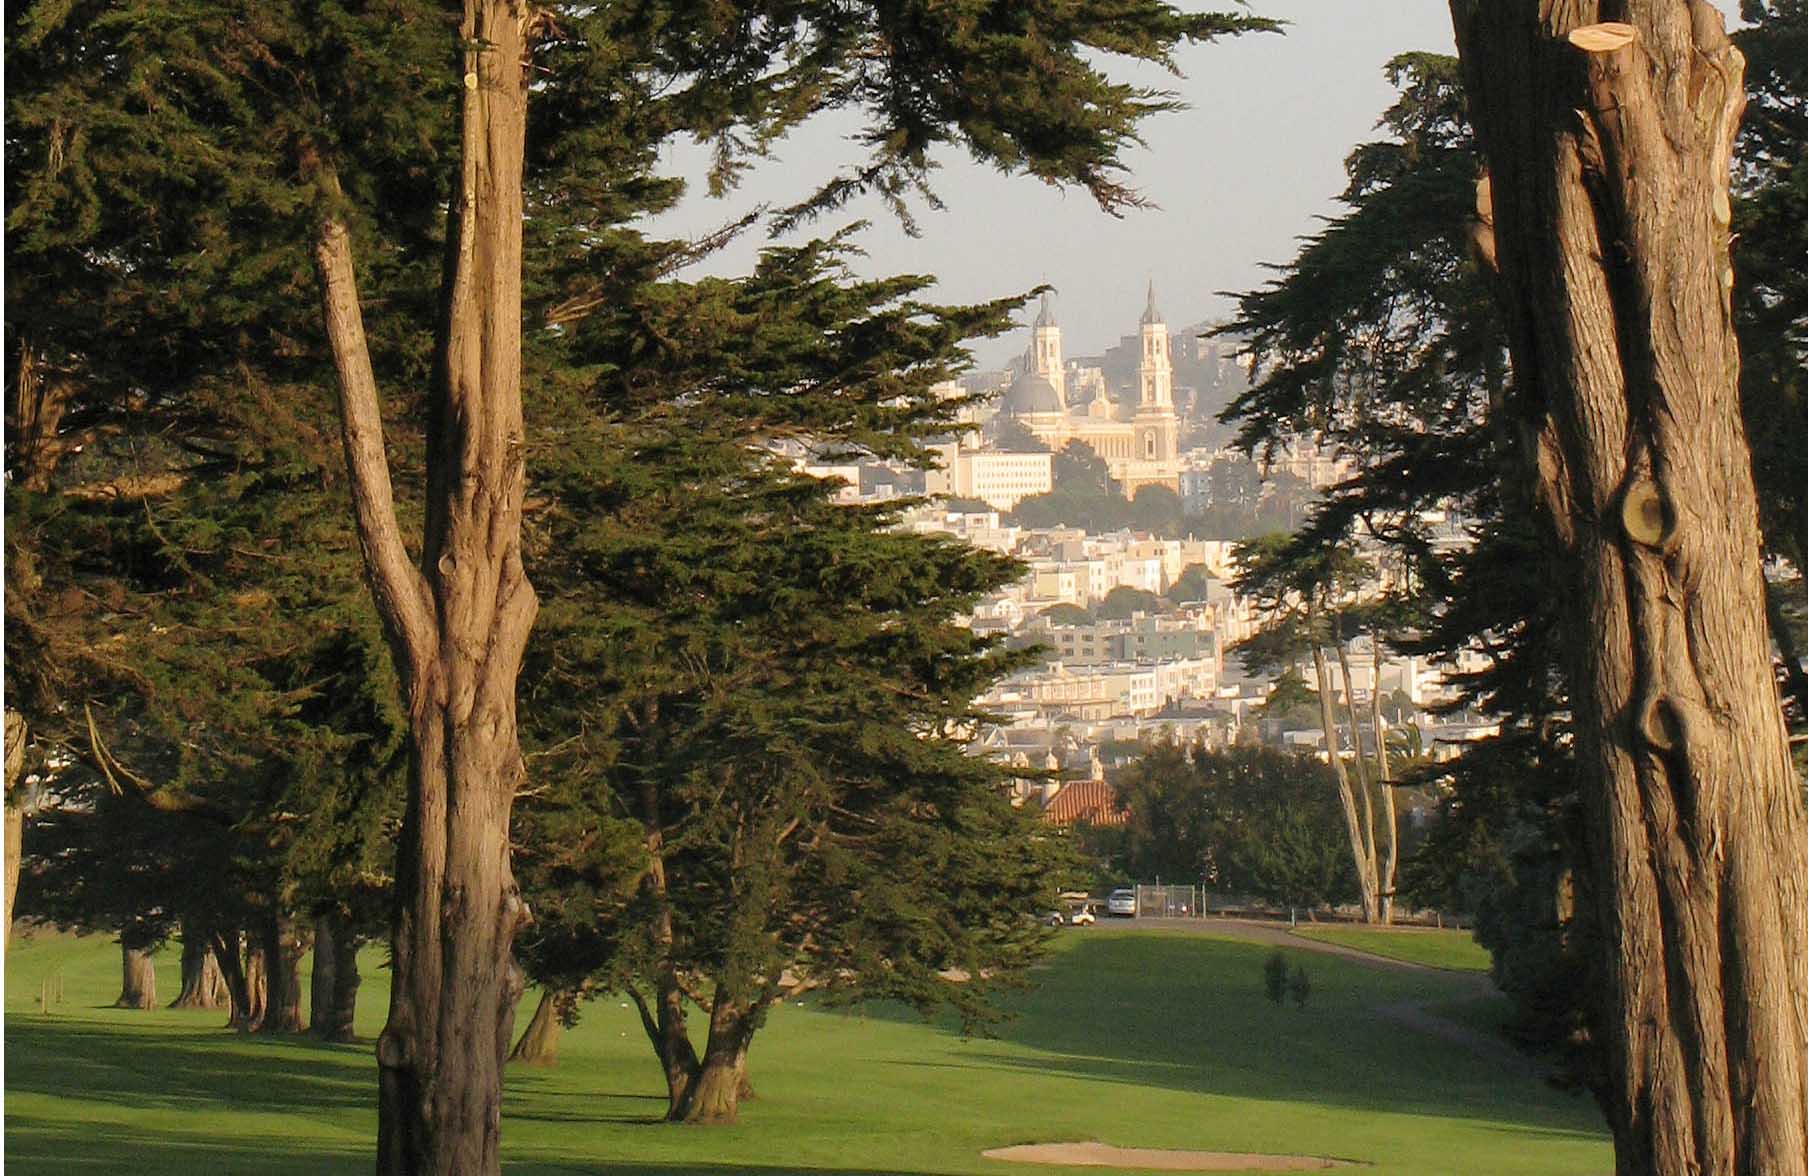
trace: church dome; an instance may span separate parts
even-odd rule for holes
[[[1009,388],[1000,406],[1003,413],[1012,416],[1020,416],[1045,413],[1061,413],[1065,411],[1065,406],[1053,384],[1045,377],[1030,370],[1018,375]]]

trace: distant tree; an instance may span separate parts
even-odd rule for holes
[[[1055,454],[1053,464],[1053,481],[1056,489],[1082,499],[1113,497],[1123,499],[1121,486],[1110,476],[1108,465],[1087,442],[1076,439],[1069,441]]]
[[[1179,603],[1205,600],[1211,584],[1216,583],[1216,579],[1206,569],[1204,564],[1188,564],[1170,586],[1165,594],[1169,600]]]
[[[1158,593],[1121,585],[1112,590],[1093,607],[1094,616],[1102,620],[1117,620],[1128,619],[1138,613],[1155,614],[1167,611],[1169,605]]]
[[[1167,537],[1177,537],[1181,530],[1183,513],[1181,499],[1176,491],[1166,485],[1148,485],[1139,488],[1130,503],[1129,520],[1133,529]]]
[[[1049,607],[1038,614],[1038,618],[1052,625],[1070,626],[1089,623],[1095,618],[1089,609],[1073,604],[1062,602]]]
[[[1274,535],[1239,546],[1235,552],[1241,570],[1235,587],[1254,602],[1265,619],[1261,632],[1239,645],[1239,654],[1250,672],[1285,669],[1304,656],[1312,660],[1327,754],[1343,811],[1360,889],[1365,922],[1384,921],[1390,916],[1397,827],[1392,791],[1383,786],[1382,797],[1387,854],[1385,866],[1379,852],[1369,768],[1363,753],[1350,683],[1351,669],[1347,654],[1348,627],[1357,593],[1373,571],[1349,546],[1322,546],[1309,537]],[[1343,755],[1326,651],[1337,656],[1344,684],[1344,709],[1348,713],[1356,781],[1353,790]]]
[[[1354,890],[1353,864],[1347,849],[1329,769],[1314,758],[1256,746],[1217,750],[1168,743],[1151,748],[1121,775],[1117,788],[1118,803],[1130,813],[1124,841],[1124,869],[1136,877],[1199,878],[1214,889],[1262,898],[1280,905],[1311,907],[1342,900]]]
[[[1048,444],[1035,436],[1021,421],[1014,418],[1004,418],[994,430],[993,441],[994,448],[1008,452],[1028,453],[1051,452]]]

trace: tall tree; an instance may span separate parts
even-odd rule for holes
[[[516,739],[515,682],[536,605],[520,552],[526,442],[521,409],[524,213],[533,206],[533,244],[570,259],[588,234],[621,213],[669,135],[691,131],[715,142],[717,184],[791,125],[824,107],[855,106],[866,114],[872,158],[799,204],[798,216],[874,189],[900,207],[931,167],[930,151],[947,142],[1049,182],[1081,184],[1111,210],[1135,204],[1118,160],[1142,116],[1173,106],[1167,95],[1109,81],[1098,53],[1167,63],[1174,44],[1265,26],[1241,14],[1185,15],[1163,3],[964,5],[953,14],[926,4],[766,6],[572,5],[468,0],[457,14],[403,0],[379,10],[143,0],[117,12],[41,4],[29,19],[63,33],[77,79],[92,85],[74,133],[45,135],[38,174],[54,178],[97,111],[174,154],[196,155],[227,183],[214,208],[252,190],[272,211],[245,228],[309,247],[339,390],[352,497],[372,591],[402,682],[411,735],[410,799],[399,849],[391,1011],[380,1045],[379,1167],[383,1172],[496,1172],[501,1068],[515,989],[508,948],[525,918],[506,858],[509,805],[524,772]],[[431,249],[444,248],[431,376],[426,379],[425,516],[413,547],[397,511],[372,348],[357,281]],[[543,318],[556,322],[591,300],[596,287],[543,288]],[[397,212],[415,221],[412,237],[372,232]],[[246,256],[225,233],[205,256]]]
[[[1265,617],[1263,629],[1240,646],[1239,655],[1250,670],[1290,668],[1302,655],[1311,658],[1328,759],[1344,816],[1365,922],[1383,920],[1383,871],[1377,851],[1373,795],[1355,713],[1346,645],[1348,616],[1356,604],[1355,595],[1372,570],[1351,548],[1283,535],[1273,535],[1237,546],[1237,591],[1254,601]],[[1337,656],[1344,686],[1344,709],[1349,719],[1352,762],[1346,765],[1340,741],[1336,699],[1330,675],[1328,651]],[[1398,836],[1390,828],[1389,843]]]
[[[1585,818],[1603,944],[1600,1026],[1607,1063],[1606,1105],[1621,1173],[1803,1173],[1808,1163],[1808,836],[1771,670],[1764,610],[1758,511],[1738,397],[1739,362],[1732,315],[1730,160],[1741,109],[1743,60],[1713,6],[1700,0],[1548,6],[1452,0],[1467,93],[1486,167],[1480,209],[1513,351],[1515,413],[1540,511],[1561,560]]]
[[[794,474],[765,444],[801,432],[819,446],[926,460],[918,440],[945,429],[950,406],[931,390],[964,362],[963,335],[1004,331],[1013,302],[949,309],[915,301],[925,279],[852,280],[836,241],[801,248],[768,250],[747,280],[651,287],[613,327],[591,322],[575,347],[598,363],[602,401],[620,408],[609,421],[573,407],[538,463],[549,506],[534,523],[540,577],[558,596],[530,653],[524,729],[539,766],[535,794],[522,805],[520,870],[539,916],[523,942],[534,978],[570,997],[609,989],[630,994],[666,1076],[671,1117],[714,1123],[734,1118],[749,1045],[773,1000],[807,986],[847,996],[887,994],[981,1018],[983,994],[1019,975],[1037,943],[1031,917],[1049,875],[1032,821],[1017,818],[1002,797],[1000,768],[964,754],[972,695],[1019,660],[951,622],[980,592],[1018,574],[1011,561],[893,531],[894,513],[836,505],[832,486]],[[706,1009],[709,1035],[700,1054],[687,1033],[687,1009]],[[922,871],[953,860],[961,864],[930,885]],[[639,852],[623,852],[621,826],[633,825]],[[670,358],[641,345],[656,339],[677,344]],[[952,966],[969,974],[960,984],[936,973]]]

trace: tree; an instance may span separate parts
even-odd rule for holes
[[[843,997],[890,995],[982,1019],[985,992],[1013,980],[1034,952],[1034,917],[1052,875],[1029,821],[1004,802],[1000,767],[965,754],[972,696],[1023,658],[974,637],[951,618],[1020,571],[1017,564],[959,546],[893,531],[894,513],[835,505],[829,485],[797,475],[758,444],[781,421],[807,421],[818,445],[875,447],[904,458],[948,423],[932,388],[960,361],[963,334],[1004,331],[1014,302],[975,308],[928,307],[911,299],[925,279],[853,282],[834,243],[768,251],[748,279],[639,292],[647,335],[662,339],[730,314],[739,328],[701,332],[678,365],[640,355],[637,332],[595,334],[582,345],[608,371],[606,400],[639,407],[614,421],[572,408],[544,459],[540,578],[558,589],[525,674],[527,738],[541,766],[537,789],[519,811],[520,873],[538,920],[523,942],[530,971],[551,993],[516,1052],[531,1051],[557,1026],[556,1005],[610,990],[629,994],[667,1078],[669,1116],[699,1122],[732,1121],[746,1074],[746,1053],[772,1002],[809,986]],[[708,1013],[708,1037],[700,1054],[688,1035],[688,1013]],[[871,431],[871,410],[882,406],[889,431]],[[963,984],[935,974],[951,966],[969,974]],[[708,396],[732,364],[736,383]]]
[[[688,130],[716,142],[715,184],[728,183],[741,160],[823,106],[855,106],[867,113],[873,158],[793,209],[790,221],[874,189],[898,205],[922,184],[932,148],[954,141],[1009,169],[1085,187],[1108,209],[1134,205],[1117,160],[1140,118],[1173,105],[1163,94],[1111,83],[1093,63],[1095,51],[1166,63],[1173,44],[1267,26],[1245,15],[1185,15],[1154,1],[1080,9],[1028,3],[951,20],[915,5],[770,9],[757,5],[672,14],[655,6],[549,5],[531,12],[511,0],[467,0],[456,24],[435,8],[406,4],[377,13],[144,2],[121,14],[43,6],[38,23],[72,31],[87,81],[114,72],[113,114],[140,121],[146,140],[227,163],[224,176],[269,197],[277,213],[260,227],[310,249],[338,386],[352,501],[374,600],[393,654],[410,725],[410,796],[399,846],[391,1011],[379,1048],[381,1172],[495,1172],[502,1063],[515,993],[509,946],[526,917],[508,867],[507,819],[523,770],[516,736],[515,683],[537,603],[521,558],[525,434],[522,421],[523,251],[530,244],[568,262],[566,283],[533,284],[548,326],[569,326],[608,284],[582,272],[582,245],[638,197],[662,139]],[[412,548],[397,512],[376,374],[355,272],[362,257],[365,280],[399,256],[439,247],[445,262],[437,300],[437,321],[425,389],[425,511]],[[400,204],[427,224],[403,248],[373,232],[383,206]],[[40,174],[54,178],[67,145],[49,144]],[[443,235],[432,221],[442,199],[448,209]],[[242,259],[224,233],[215,252]],[[523,239],[524,213],[532,207],[534,238]]]
[[[1275,535],[1237,546],[1236,557],[1241,569],[1235,589],[1254,600],[1267,619],[1261,631],[1238,648],[1247,670],[1288,668],[1304,654],[1312,660],[1327,755],[1342,807],[1366,922],[1385,921],[1391,909],[1383,900],[1392,892],[1396,834],[1391,797],[1383,803],[1387,821],[1388,865],[1384,868],[1378,853],[1373,796],[1353,702],[1346,630],[1357,592],[1370,577],[1371,567],[1347,546],[1322,547],[1308,536]],[[1342,672],[1356,778],[1354,790],[1339,742],[1338,724],[1326,653],[1334,650]]]
[[[1524,457],[1563,580],[1586,836],[1600,872],[1593,885],[1604,947],[1599,1025],[1607,1061],[1606,1106],[1621,1172],[1727,1171],[1785,1173],[1808,1171],[1808,905],[1808,864],[1799,781],[1792,768],[1767,650],[1758,511],[1738,399],[1738,360],[1731,309],[1729,162],[1742,105],[1742,59],[1708,3],[1634,5],[1627,24],[1601,23],[1596,4],[1569,5],[1542,16],[1533,4],[1452,2],[1453,21],[1487,181],[1478,201],[1514,360],[1514,415],[1529,445]]]
[[[1137,613],[1156,614],[1166,611],[1168,605],[1158,593],[1125,585],[1119,585],[1111,590],[1094,608],[1094,614],[1100,620],[1121,620],[1130,618]]]
[[[1151,748],[1127,769],[1118,785],[1118,804],[1130,813],[1123,844],[1123,869],[1137,877],[1199,878],[1219,891],[1256,897],[1282,905],[1311,908],[1345,899],[1354,889],[1354,864],[1347,850],[1330,769],[1313,758],[1262,747],[1211,748],[1164,743]]]
[[[994,447],[1001,450],[1020,453],[1049,452],[1049,446],[1033,434],[1021,421],[1014,418],[1005,418],[996,428],[993,437]]]

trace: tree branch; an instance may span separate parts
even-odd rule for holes
[[[348,229],[335,211],[323,218],[314,247],[325,323],[337,371],[343,440],[358,531],[374,599],[398,654],[399,668],[409,684],[436,644],[437,627],[427,581],[408,556],[396,517],[378,394],[359,304]],[[338,179],[328,170],[323,173],[323,186],[336,197]]]

